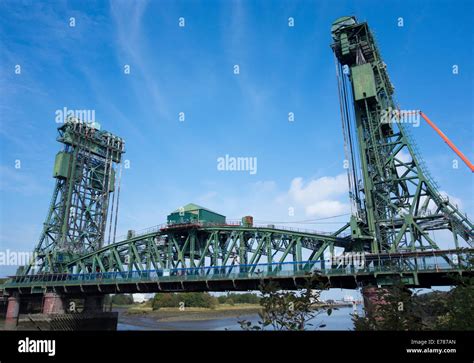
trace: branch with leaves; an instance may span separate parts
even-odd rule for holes
[[[333,309],[324,309],[320,297],[321,291],[329,287],[321,283],[317,275],[310,275],[306,278],[304,287],[298,291],[287,291],[281,290],[279,285],[274,280],[267,283],[261,282],[259,289],[262,296],[260,300],[260,304],[262,308],[259,314],[259,321],[255,324],[246,320],[238,321],[242,329],[247,330],[263,330],[267,329],[276,330],[306,330],[314,325],[311,321],[317,316],[324,312],[331,315]],[[326,324],[318,324],[316,328],[323,328]]]

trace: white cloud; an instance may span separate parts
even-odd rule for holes
[[[401,161],[405,163],[408,163],[412,161],[412,157],[409,152],[405,151],[405,149],[402,149],[401,151],[397,153],[396,157]]]
[[[157,209],[155,200],[140,201],[139,205],[127,208],[122,215],[122,226],[126,225],[120,233],[125,233],[127,228],[143,228],[164,222],[168,213],[182,204],[193,202],[225,215],[228,220],[240,220],[241,216],[250,215],[254,216],[256,224],[267,224],[272,223],[280,226],[279,221],[290,223],[293,227],[331,232],[338,228],[337,223],[345,223],[347,218],[343,217],[328,224],[323,223],[303,224],[297,222],[307,218],[322,218],[349,213],[347,177],[345,173],[337,176],[328,176],[305,180],[300,177],[295,178],[286,186],[279,185],[275,180],[263,180],[250,183],[245,183],[238,186],[229,186],[216,183],[208,183],[204,186],[204,190],[199,189],[185,193],[180,192],[179,202],[172,206],[160,206],[163,208]],[[155,213],[148,213],[151,209]],[[290,214],[290,208],[294,213]],[[133,220],[129,214],[133,215]]]
[[[326,176],[309,181],[305,186],[302,178],[300,177],[293,179],[290,186],[289,195],[297,202],[306,204],[321,201],[331,197],[338,196],[348,192],[347,174],[341,174],[335,177]]]
[[[302,177],[293,178],[286,196],[280,196],[279,201],[287,203],[296,207],[302,207],[305,211],[306,216],[317,217],[326,217],[345,213],[350,210],[350,205],[344,202],[347,201],[348,185],[346,174],[340,174],[334,177],[330,176],[326,176],[311,180],[305,183]]]
[[[306,206],[305,210],[307,215],[310,216],[325,217],[338,215],[346,213],[349,211],[349,205],[335,200],[326,200],[319,202]]]
[[[461,199],[447,193],[447,192],[440,190],[439,193],[444,197],[449,199],[450,203],[462,210],[463,205]]]

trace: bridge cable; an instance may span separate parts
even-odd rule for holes
[[[119,200],[121,187],[122,166],[122,158],[120,163],[119,170],[118,187],[117,194],[117,200],[115,214],[114,230],[113,239],[113,243],[115,243],[118,215]]]

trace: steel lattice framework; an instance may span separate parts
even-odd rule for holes
[[[230,225],[217,226],[192,224],[188,225],[164,226],[153,231],[108,246],[70,261],[67,266],[68,272],[72,273],[141,271],[186,268],[199,268],[207,266],[252,265],[248,272],[252,272],[256,264],[263,263],[270,264],[274,263],[312,261],[324,261],[324,252],[339,247],[348,247],[351,240],[333,235],[328,235],[271,228],[234,226]]]
[[[428,232],[443,230],[449,231],[448,239],[452,241],[457,249],[459,236],[472,247],[474,225],[451,203],[439,193],[436,186],[425,167],[414,142],[409,133],[409,128],[394,110],[398,109],[393,98],[394,89],[389,79],[386,65],[383,61],[373,35],[369,29],[367,23],[358,23],[354,17],[342,17],[332,25],[333,49],[336,59],[342,118],[346,147],[353,214],[351,220],[352,234],[360,249],[374,253],[385,252],[439,249],[438,245]]]
[[[113,222],[114,202],[117,198],[115,215],[118,207],[118,198],[112,197],[112,203],[109,202],[111,195],[115,190],[115,164],[121,163],[121,157],[124,150],[124,140],[108,132],[99,130],[97,124],[86,123],[74,118],[68,118],[66,122],[58,128],[58,141],[64,144],[64,149],[57,154],[53,176],[57,179],[52,199],[40,238],[39,242],[34,252],[33,260],[20,274],[61,272],[68,261],[78,256],[98,250],[104,243],[108,216],[110,215],[109,228],[109,236],[113,233],[111,229]]]

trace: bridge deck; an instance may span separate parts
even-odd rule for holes
[[[2,287],[8,292],[18,291],[23,294],[33,294],[51,290],[68,294],[83,293],[120,293],[174,291],[207,291],[248,290],[257,289],[262,281],[274,280],[280,284],[282,288],[291,289],[302,287],[310,274],[318,274],[322,283],[339,288],[354,288],[368,284],[381,285],[390,284],[388,277],[400,276],[408,286],[419,287],[454,285],[453,275],[473,275],[472,266],[464,264],[464,257],[457,265],[443,258],[448,251],[431,252],[367,256],[361,264],[331,266],[332,261],[328,260],[258,264],[214,266],[152,270],[107,272],[72,274],[48,274],[24,276],[14,276]]]

